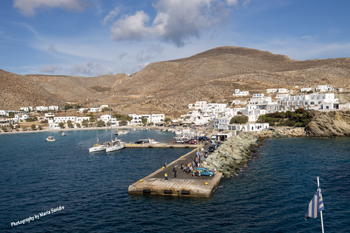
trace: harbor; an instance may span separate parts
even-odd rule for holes
[[[202,151],[203,146],[190,145],[198,148],[184,155],[167,165],[160,168],[151,174],[141,179],[129,186],[128,191],[129,194],[144,195],[153,195],[174,196],[183,197],[181,196],[192,197],[198,197],[209,198],[217,188],[222,178],[222,173],[218,172],[213,176],[193,176],[184,172],[181,168],[181,164],[185,165],[191,162],[196,155],[197,151]],[[173,171],[174,167],[176,171],[176,178]],[[165,172],[168,176],[168,180],[165,179]],[[177,146],[183,146],[182,144]]]
[[[140,144],[130,143],[126,143],[125,146],[125,148],[196,148],[199,146],[195,144],[180,144],[166,143],[148,144]]]

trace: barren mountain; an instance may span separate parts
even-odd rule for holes
[[[16,109],[23,105],[35,105],[44,99],[42,95],[28,97],[28,91],[36,92],[36,87],[53,99],[44,98],[47,104],[61,103],[65,101],[82,103],[87,105],[92,102],[107,103],[111,100],[113,107],[124,112],[142,113],[159,112],[177,116],[181,113],[186,112],[188,104],[200,100],[223,102],[232,101],[234,89],[248,90],[252,93],[264,91],[268,88],[291,88],[295,86],[304,87],[314,87],[321,84],[329,84],[335,87],[341,87],[350,89],[350,58],[322,59],[301,61],[293,60],[286,56],[273,54],[269,52],[239,47],[223,46],[190,57],[176,60],[152,63],[140,71],[130,76],[124,74],[108,75],[91,78],[67,76],[30,75],[22,76],[5,72],[0,72],[1,90],[1,108],[12,108]],[[12,87],[11,82],[27,80],[27,92]],[[11,94],[13,101],[7,103],[6,99]],[[3,93],[4,86],[7,87],[7,95]],[[242,98],[246,100],[250,96]],[[22,102],[28,99],[29,102]]]

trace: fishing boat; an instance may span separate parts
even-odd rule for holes
[[[55,140],[56,139],[52,136],[47,136],[49,137],[45,139],[49,142],[54,142]]]
[[[61,135],[63,136],[65,136],[68,135],[64,132],[63,131]]]

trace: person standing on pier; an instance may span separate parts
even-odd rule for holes
[[[176,171],[175,166],[173,170],[174,174],[174,178],[176,178],[177,169]]]
[[[168,176],[166,172],[165,175],[165,180],[168,180]]]

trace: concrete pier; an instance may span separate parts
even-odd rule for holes
[[[126,143],[125,146],[125,148],[197,148],[198,146],[199,145],[187,144],[177,144],[167,143],[151,144],[145,143],[147,144],[142,144]]]
[[[222,177],[222,173],[218,172],[212,177],[207,176],[203,176],[199,177],[184,173],[182,169],[180,169],[181,164],[188,164],[196,155],[197,149],[192,151],[174,161],[166,166],[166,168],[161,168],[156,171],[148,176],[140,180],[129,186],[128,191],[129,194],[147,195],[155,195],[178,196],[198,197],[202,197],[209,198],[216,189],[220,182]],[[174,177],[173,166],[177,171],[177,177]],[[165,180],[165,173],[169,174],[168,175],[168,180]],[[200,148],[198,145],[196,147]]]

